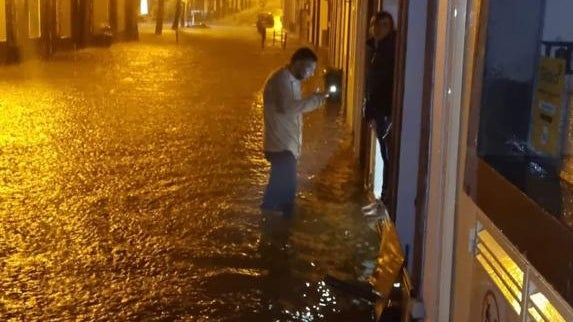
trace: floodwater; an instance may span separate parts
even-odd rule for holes
[[[0,316],[2,320],[34,321],[369,321],[371,307],[330,289],[321,281],[327,273],[351,281],[366,281],[377,250],[377,236],[366,224],[358,211],[364,201],[352,158],[348,134],[334,106],[305,116],[303,155],[299,163],[299,187],[298,204],[293,221],[281,224],[280,232],[269,228],[258,208],[267,177],[268,165],[262,154],[262,111],[259,92],[268,73],[286,62],[295,45],[283,50],[273,47],[260,51],[255,28],[215,27],[208,29],[184,31],[176,45],[173,33],[168,29],[163,37],[143,34],[139,42],[114,44],[111,48],[90,48],[75,52],[59,53],[50,61],[30,61],[14,66],[0,67]]]

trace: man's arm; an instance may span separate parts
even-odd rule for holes
[[[324,94],[313,94],[303,98],[299,98],[295,97],[295,91],[292,84],[288,78],[284,77],[280,77],[277,81],[275,89],[276,93],[275,101],[278,109],[281,113],[304,113],[312,111],[316,109],[322,105],[324,101]]]

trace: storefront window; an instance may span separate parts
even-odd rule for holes
[[[478,44],[478,62],[472,86],[468,149],[464,188],[480,209],[543,276],[569,303],[573,305],[573,253],[569,251],[573,243],[573,22],[570,16],[573,11],[573,0],[490,0],[483,2],[487,8],[487,16],[483,16]]]
[[[515,0],[511,1],[490,1],[487,34],[478,137],[478,155],[496,170],[549,213],[559,219],[563,224],[573,228],[573,157],[573,117],[569,111],[572,83],[571,55],[573,51],[573,21],[569,16],[573,9],[573,2],[566,0],[543,1],[539,0]]]

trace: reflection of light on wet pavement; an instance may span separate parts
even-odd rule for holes
[[[318,304],[311,306],[307,306],[302,310],[292,312],[288,310],[284,310],[284,313],[288,316],[297,320],[298,321],[320,321],[325,318],[326,310],[336,313],[338,310],[336,307],[336,297],[332,293],[323,281],[317,283],[315,291],[318,293],[319,297]],[[310,283],[305,284],[310,289],[307,291],[311,292],[310,287],[311,287]],[[307,297],[307,293],[303,293],[302,296],[303,298]]]
[[[373,256],[376,235],[364,233],[366,227],[360,215],[355,191],[360,188],[351,166],[351,151],[344,141],[340,126],[320,112],[306,117],[304,156],[300,163],[302,200],[284,253],[263,257],[258,205],[267,178],[268,164],[261,155],[262,112],[259,91],[269,71],[283,64],[289,55],[278,52],[262,55],[255,44],[256,32],[217,28],[185,34],[178,46],[165,39],[143,34],[141,43],[115,44],[109,50],[96,48],[58,54],[50,62],[30,63],[0,69],[0,201],[0,316],[15,320],[42,321],[57,319],[72,320],[220,320],[226,318],[248,321],[270,321],[282,318],[288,310],[291,319],[329,319],[345,312],[368,316],[369,307],[332,293],[320,281],[326,273],[342,274],[352,279],[363,274],[360,262]],[[270,301],[273,311],[262,302]],[[221,52],[238,54],[219,56]]]

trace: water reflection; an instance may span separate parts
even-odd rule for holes
[[[94,49],[58,55],[53,61],[0,69],[0,286],[0,316],[6,320],[45,321],[49,320],[108,321],[172,320],[191,321],[304,321],[369,320],[369,307],[329,291],[321,281],[327,273],[354,280],[368,275],[361,263],[375,255],[376,235],[367,228],[360,215],[359,184],[352,169],[352,157],[347,132],[320,112],[306,119],[304,156],[301,162],[301,194],[297,216],[288,226],[287,234],[271,235],[263,228],[258,207],[268,168],[260,152],[262,120],[257,94],[269,70],[283,63],[287,55],[269,50],[262,56],[256,44],[256,33],[222,31],[213,39],[207,32],[195,34],[175,47],[159,43],[116,44],[110,50]],[[219,56],[220,51],[241,53],[234,56]]]

